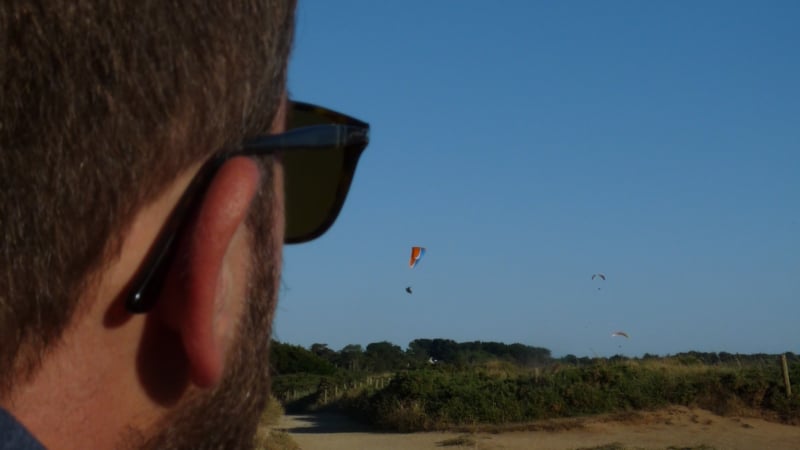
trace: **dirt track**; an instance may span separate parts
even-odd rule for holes
[[[497,434],[487,433],[388,433],[376,432],[345,417],[333,414],[291,415],[284,417],[279,427],[289,432],[293,439],[305,450],[338,450],[474,448],[483,450],[546,449],[576,449],[616,443],[628,448],[663,449],[672,446],[679,448],[705,445],[719,450],[784,449],[800,449],[800,427],[778,424],[758,419],[721,417],[704,410],[675,407],[656,412],[638,413],[623,416],[590,418],[549,422],[537,427],[543,431],[510,431]]]

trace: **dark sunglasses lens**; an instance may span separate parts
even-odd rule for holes
[[[349,188],[358,152],[354,155],[350,150],[339,149],[337,150],[301,150],[284,153],[282,157],[284,170],[286,225],[285,242],[290,243],[298,243],[311,240],[323,234],[334,222],[344,202]],[[335,123],[336,118],[312,107],[300,107],[292,108],[289,119],[289,128]]]
[[[300,151],[283,154],[286,219],[286,243],[294,243],[308,241],[324,233],[334,221],[349,186],[349,182],[343,185],[343,181],[344,150],[334,151]]]

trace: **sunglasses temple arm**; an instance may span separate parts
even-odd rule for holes
[[[125,305],[127,310],[132,313],[146,313],[152,308],[158,295],[163,287],[165,276],[165,270],[168,265],[166,262],[172,260],[173,247],[177,232],[173,231],[165,234],[155,245],[156,252],[149,255],[143,266],[143,269],[131,283],[132,288],[127,296]]]
[[[152,308],[163,286],[169,264],[174,258],[175,252],[174,248],[177,237],[184,227],[196,201],[205,190],[210,180],[218,168],[226,158],[217,158],[210,162],[200,170],[181,197],[141,266],[140,271],[131,282],[125,304],[127,310],[132,313],[145,313]]]

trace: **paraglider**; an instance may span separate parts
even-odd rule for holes
[[[425,247],[413,246],[411,249],[411,253],[409,263],[409,268],[414,269],[425,255],[426,249]],[[407,286],[405,290],[408,294],[413,294],[411,286]]]
[[[593,279],[594,281],[597,277],[600,280],[605,281],[606,279],[606,278],[605,274],[601,273],[596,273],[591,276],[592,281]],[[601,290],[600,286],[599,288],[598,286],[597,290]]]
[[[629,336],[626,332],[622,331],[616,331],[611,334],[612,337],[624,337],[628,340]]]
[[[411,248],[411,255],[409,263],[409,267],[412,269],[415,268],[426,252],[426,248],[415,246]]]

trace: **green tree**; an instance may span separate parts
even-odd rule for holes
[[[335,368],[332,364],[316,355],[310,351],[300,346],[287,344],[276,341],[272,341],[270,355],[271,369],[272,375],[283,375],[297,373],[307,373],[323,375],[330,375],[335,372]]]
[[[418,339],[409,343],[408,348],[406,354],[410,361],[412,361],[415,365],[419,366],[428,363],[430,356],[427,350],[428,346],[429,339]]]
[[[407,367],[408,363],[405,355],[402,349],[398,346],[385,341],[374,343],[367,345],[365,355],[366,366],[367,370],[374,372],[381,372],[401,370]]]
[[[310,346],[310,351],[319,357],[331,363],[331,364],[335,364],[338,356],[337,352],[329,348],[327,344],[323,343],[315,343]]]
[[[351,371],[357,371],[362,370],[364,357],[364,352],[362,346],[358,344],[348,344],[339,353],[339,366]]]

